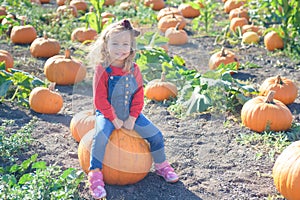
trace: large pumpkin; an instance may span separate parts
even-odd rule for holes
[[[5,66],[6,71],[8,68],[12,68],[14,64],[14,61],[12,56],[8,51],[4,50],[0,50],[0,62],[3,62],[4,60]]]
[[[54,90],[55,84],[51,84],[49,88],[41,87],[37,87],[33,89],[30,93],[29,98],[29,104],[31,109],[36,112],[44,114],[55,114],[59,112],[63,106],[63,99],[61,95],[57,92]]]
[[[90,110],[83,110],[83,111],[76,113],[71,120],[70,125],[70,130],[73,138],[78,142],[80,142],[81,138],[89,131],[95,127],[95,115],[94,111]]]
[[[267,96],[258,96],[246,102],[243,106],[241,112],[241,119],[243,124],[247,127],[254,131],[258,132],[262,132],[266,130],[277,131],[283,131],[287,130],[291,127],[293,119],[292,114],[287,106],[281,102],[273,98],[275,93],[274,91],[270,91]]]
[[[31,44],[37,37],[37,33],[35,28],[31,25],[22,25],[18,26],[13,26],[12,30],[11,31],[10,38],[12,43],[17,44]]]
[[[123,129],[117,129],[119,130],[114,130],[110,137],[107,145],[103,162],[103,167],[102,172],[104,177],[104,181],[106,184],[121,185],[133,184],[143,179],[148,173],[151,167],[152,163],[152,157],[150,152],[148,143],[142,138],[134,131],[130,131]],[[92,143],[93,138],[95,133],[95,129],[92,129],[82,138],[79,144],[78,151],[79,163],[83,170],[88,174],[90,163],[90,154]]]
[[[44,32],[44,36],[39,38],[37,38],[31,43],[30,48],[30,52],[33,57],[35,57],[48,58],[53,56],[59,54],[60,50],[60,44],[57,40],[52,38],[48,38],[47,34],[45,33]]]
[[[96,30],[92,28],[80,27],[77,28],[72,31],[71,38],[72,41],[78,41],[80,42],[91,41],[95,40],[98,34]]]
[[[44,69],[44,73],[47,79],[52,82],[55,82],[60,85],[67,85],[74,84],[81,81],[85,78],[86,74],[86,68],[85,68],[80,60],[73,58],[71,58],[70,52],[71,51],[67,49],[65,52],[65,55],[56,55],[52,57],[51,57],[45,62]]]
[[[273,167],[272,174],[274,182],[275,185],[277,189],[286,199],[291,200],[299,200],[300,198],[300,141],[297,141],[292,143],[287,147],[283,150],[283,151],[277,158]]]
[[[159,20],[157,25],[159,30],[164,33],[168,28],[172,27],[176,27],[176,26],[179,22],[180,24],[178,28],[178,29],[182,29],[186,26],[186,22],[185,18],[181,15],[177,14],[173,14],[171,15],[167,15],[163,17]]]
[[[294,102],[298,95],[298,89],[296,85],[292,80],[285,77],[281,77],[280,75],[271,77],[265,79],[259,89],[260,95],[266,96],[270,90],[272,90],[276,91],[274,98],[282,102],[287,105],[290,104]]]
[[[188,35],[185,30],[181,29],[180,31],[178,28],[180,25],[180,23],[179,23],[175,26],[177,27],[171,27],[167,29],[165,33],[165,37],[167,37],[169,39],[168,44],[173,45],[182,45],[187,43],[188,41]]]
[[[144,93],[147,98],[152,100],[161,101],[169,99],[172,97],[176,97],[178,93],[177,86],[174,84],[165,80],[165,74],[164,71],[161,75],[161,79],[155,79],[151,81],[147,84],[145,88]]]

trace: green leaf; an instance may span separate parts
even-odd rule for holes
[[[34,169],[46,169],[47,167],[46,162],[44,161],[41,161],[33,163],[31,168]]]
[[[4,97],[4,95],[5,97],[9,89],[13,82],[11,80],[7,80],[7,81],[1,83],[0,88],[0,96]]]
[[[26,174],[25,174],[18,180],[20,181],[17,183],[21,185],[26,183],[27,182],[31,182],[34,178],[32,174],[28,173]]]
[[[183,103],[184,106],[188,108],[187,109],[186,114],[189,115],[193,113],[206,111],[211,105],[211,101],[209,97],[207,95],[201,94],[199,93],[201,89],[200,87],[196,87],[193,92],[189,100]]]

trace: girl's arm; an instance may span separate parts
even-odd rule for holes
[[[108,100],[108,75],[104,68],[101,66],[97,66],[95,70],[95,72],[93,82],[93,99],[95,108],[99,110],[103,115],[111,121],[113,121],[116,117],[115,111],[113,107],[111,105]]]

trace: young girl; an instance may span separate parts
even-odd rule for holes
[[[106,197],[106,192],[104,188],[103,175],[101,172],[105,149],[109,138],[113,130],[123,128],[130,130],[134,130],[149,142],[152,156],[155,163],[155,171],[158,175],[163,177],[168,182],[176,183],[179,179],[174,170],[166,160],[163,136],[159,129],[141,113],[144,103],[143,81],[141,73],[138,66],[133,62],[135,55],[135,39],[140,33],[133,28],[128,20],[123,20],[107,26],[101,33],[88,56],[91,61],[96,66],[93,83],[94,103],[96,110],[96,134],[93,140],[91,154],[90,170],[88,177],[91,193],[94,198],[98,199]]]

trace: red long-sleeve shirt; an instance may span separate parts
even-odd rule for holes
[[[99,110],[105,117],[112,121],[116,118],[115,110],[112,106],[108,100],[108,81],[109,75],[103,67],[100,65],[96,67],[93,82],[93,88],[94,102],[95,108]],[[137,82],[138,86],[137,90],[134,95],[132,99],[130,110],[130,116],[137,118],[141,112],[143,108],[144,104],[144,99],[143,82],[142,75],[138,66],[134,63],[134,76]],[[112,76],[122,76],[126,75],[131,72],[124,72],[122,68],[117,67],[113,66],[110,66],[113,71],[109,74]]]

